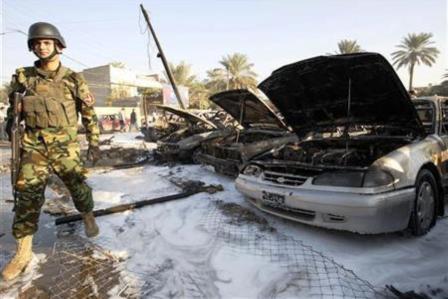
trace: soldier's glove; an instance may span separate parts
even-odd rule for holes
[[[89,145],[88,151],[87,153],[87,157],[92,163],[94,165],[100,160],[101,156],[101,151],[98,145]]]

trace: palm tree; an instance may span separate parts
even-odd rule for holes
[[[434,35],[431,33],[421,33],[419,34],[411,33],[404,37],[400,45],[395,46],[401,50],[399,50],[392,53],[393,63],[397,70],[403,67],[408,67],[409,73],[409,90],[412,90],[413,84],[414,67],[422,63],[428,66],[432,66],[436,59],[440,51],[435,47],[429,46],[435,43],[431,39]]]
[[[188,87],[190,87],[194,84],[196,80],[196,76],[192,74],[191,65],[187,64],[183,61],[180,62],[180,63],[176,65],[172,63],[168,63],[175,82],[176,84],[181,85]],[[166,72],[164,72],[164,76],[168,79]]]
[[[235,54],[228,55],[222,58],[222,59],[219,63],[223,66],[226,72],[227,78],[227,89],[236,89],[241,88],[256,87],[257,83],[256,79],[257,75],[252,69],[254,65],[253,63],[249,63],[248,57],[246,55],[239,53],[233,53]]]
[[[118,68],[122,69],[126,68],[126,64],[122,62],[116,61],[112,62],[111,61],[110,65],[116,68]]]
[[[227,77],[228,79],[227,73],[224,69],[218,68],[214,68],[216,69],[209,70],[205,73],[207,73],[207,78],[205,84],[208,89],[210,92],[212,94],[228,89],[228,82]]]
[[[208,98],[210,94],[209,91],[204,82],[197,81],[190,87],[189,92],[189,97],[190,99],[189,108],[193,108],[204,109],[208,108],[209,106]]]
[[[356,40],[348,40],[345,39],[338,42],[338,49],[336,52],[336,54],[345,54],[354,53],[363,52],[363,51],[360,46],[357,42]]]
[[[255,87],[257,84],[256,76],[258,75],[252,70],[254,64],[249,62],[248,58],[246,55],[239,53],[235,53],[223,57],[219,62],[223,68],[219,68],[206,72],[209,78],[208,82],[213,86],[218,87],[222,90],[223,84],[225,81],[225,90],[235,89]]]

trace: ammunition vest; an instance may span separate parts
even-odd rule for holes
[[[62,80],[69,70],[65,67],[61,66],[53,79],[47,79],[36,75],[26,78],[25,86],[27,91],[23,99],[22,106],[23,115],[26,127],[43,129],[51,127],[54,128],[60,128],[72,126],[76,126],[78,121],[75,98],[70,90]]]

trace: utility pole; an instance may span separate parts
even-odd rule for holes
[[[166,72],[168,76],[168,78],[171,84],[179,105],[182,109],[186,109],[185,108],[175,82],[167,61],[153,28],[151,24],[147,13],[145,9],[142,4],[139,4],[147,24],[149,28],[157,46],[159,52],[158,57],[160,57],[164,66]]]
[[[147,97],[144,95],[142,95],[142,104],[144,113],[145,129],[147,133],[148,127],[148,119],[147,102]]]

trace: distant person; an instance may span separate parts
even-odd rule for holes
[[[129,132],[134,128],[138,131],[137,121],[137,117],[136,114],[135,109],[132,109],[132,111],[130,117],[130,121]]]
[[[126,123],[126,119],[125,110],[126,109],[122,108],[119,114],[120,118],[119,120],[120,126],[120,130],[121,132],[125,132]]]
[[[5,131],[5,127],[6,111],[5,106],[2,106],[0,109],[0,140],[8,139],[7,138]]]
[[[17,69],[12,78],[9,98],[11,103],[15,92],[22,93],[24,97],[20,106],[23,110],[25,127],[21,142],[22,145],[18,177],[15,183],[16,196],[12,233],[17,242],[17,249],[15,255],[3,269],[2,276],[5,281],[11,280],[19,276],[32,259],[32,238],[38,228],[39,215],[45,200],[45,190],[50,174],[55,173],[64,183],[70,192],[75,207],[82,214],[86,236],[91,237],[98,235],[99,231],[92,211],[94,206],[91,187],[86,184],[85,170],[80,159],[80,148],[77,138],[77,126],[79,113],[86,131],[87,139],[89,145],[88,154],[95,163],[100,158],[99,141],[99,130],[94,109],[94,99],[83,76],[63,66],[60,61],[60,56],[66,46],[65,41],[56,27],[49,23],[39,22],[30,26],[28,34],[28,49],[34,53],[38,59],[33,66]],[[10,138],[14,111],[11,104],[8,110],[6,131]]]

